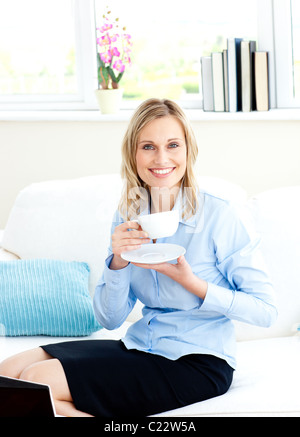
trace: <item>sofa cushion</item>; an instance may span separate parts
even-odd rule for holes
[[[233,382],[228,392],[223,395],[174,410],[161,413],[156,416],[179,417],[209,416],[207,417],[231,416],[300,416],[300,378],[298,378],[300,357],[299,338],[298,336],[284,338],[268,339],[241,342],[237,343],[237,367],[233,377]],[[45,344],[66,341],[66,338],[23,337],[7,338],[0,337],[0,362],[10,356]],[[131,323],[125,322],[120,328],[110,331],[103,329],[94,333],[86,339],[118,339],[123,337]],[[75,337],[67,339],[73,341]]]
[[[111,223],[114,212],[117,207],[121,190],[121,178],[117,175],[100,175],[68,180],[57,180],[31,184],[19,193],[12,209],[3,235],[2,246],[22,259],[42,258],[86,262],[90,268],[89,290],[92,295],[101,274],[109,243]]]
[[[244,204],[247,200],[248,196],[246,191],[241,186],[227,180],[221,178],[208,176],[201,176],[197,175],[197,182],[200,189],[205,192],[213,195],[222,199],[226,199],[239,204]]]
[[[38,259],[40,260],[28,260],[6,261],[0,262],[0,327],[1,335],[10,336],[34,335],[69,336],[85,336],[101,328],[95,319],[88,287],[89,268],[85,263]]]
[[[298,378],[300,356],[299,337],[285,337],[241,342],[237,343],[237,368],[234,374],[232,384],[228,392],[223,395],[174,410],[165,412],[157,416],[182,417],[204,416],[213,417],[224,417],[269,416],[282,417],[294,416],[299,417],[300,413],[300,378]]]
[[[278,318],[275,324],[269,328],[260,328],[236,322],[237,340],[244,340],[291,335],[296,324],[300,322],[300,282],[299,278],[300,252],[300,186],[295,186],[269,190],[259,194],[250,199],[247,205],[252,215],[255,228],[261,236],[261,249],[277,296]]]

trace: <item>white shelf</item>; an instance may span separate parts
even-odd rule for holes
[[[118,113],[113,115],[103,115],[97,110],[75,111],[12,111],[0,111],[0,121],[60,121],[113,122],[125,122],[129,121],[134,111],[132,110],[122,110]],[[294,108],[292,109],[273,109],[269,111],[238,112],[234,113],[218,112],[205,112],[199,109],[190,109],[184,110],[191,121],[296,121],[300,120],[300,108]]]

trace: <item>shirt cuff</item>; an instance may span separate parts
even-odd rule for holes
[[[229,289],[212,283],[208,283],[207,293],[203,302],[200,308],[205,311],[212,311],[220,313],[226,315],[229,313],[234,297],[234,290]]]
[[[110,284],[111,289],[112,288],[117,288],[122,287],[123,284],[126,285],[129,283],[130,279],[130,263],[125,267],[121,269],[117,270],[110,269],[109,267],[113,257],[113,255],[109,255],[111,256],[107,257],[104,264],[105,264],[103,273],[104,277],[104,281],[106,284]]]

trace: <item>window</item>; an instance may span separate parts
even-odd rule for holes
[[[182,3],[169,0],[153,0],[146,2],[139,0],[45,0],[0,0],[0,109],[98,109],[94,93],[97,84],[96,57],[96,29],[108,4],[114,16],[119,16],[133,40],[132,65],[126,69],[121,85],[124,89],[124,107],[135,107],[139,101],[151,96],[165,96],[179,101],[185,107],[201,107],[202,91],[200,84],[200,57],[225,48],[228,37],[241,37],[257,41],[259,50],[269,51],[271,107],[300,107],[300,0],[256,0],[252,1],[228,0],[186,0]]]
[[[53,94],[64,95],[73,95],[78,93],[78,86],[75,53],[75,30],[72,17],[71,2],[67,1],[52,0],[51,2],[43,2],[36,0],[11,0],[2,5],[0,18],[1,62],[1,73],[0,92],[4,95],[22,95],[29,94],[33,96]],[[59,7],[60,13],[56,13]]]
[[[146,2],[139,0],[131,0],[127,2],[123,0],[111,0],[108,4],[112,14],[120,18],[121,22],[132,36],[133,46],[131,67],[126,69],[122,82],[125,98],[133,100],[142,100],[151,96],[164,97],[184,101],[186,106],[192,106],[194,101],[199,106],[202,99],[199,73],[200,67],[200,57],[214,51],[219,51],[226,47],[227,37],[237,37],[241,35],[253,39],[257,39],[257,1],[245,2],[238,0],[217,1],[197,0],[186,0],[182,3],[162,0],[153,0]],[[103,0],[95,0],[95,13],[97,25],[100,26],[107,2]]]
[[[3,108],[62,108],[77,108],[84,107],[84,102],[89,100],[90,96],[85,84],[89,82],[87,70],[92,68],[91,60],[94,54],[90,28],[90,24],[87,19],[89,0],[84,4],[82,0],[9,0],[0,0],[0,102]]]

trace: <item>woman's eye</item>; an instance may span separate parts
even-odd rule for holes
[[[151,145],[146,145],[142,148],[145,150],[152,150],[153,148],[153,146]]]
[[[177,148],[178,146],[178,144],[176,143],[172,143],[168,146],[171,148]]]

